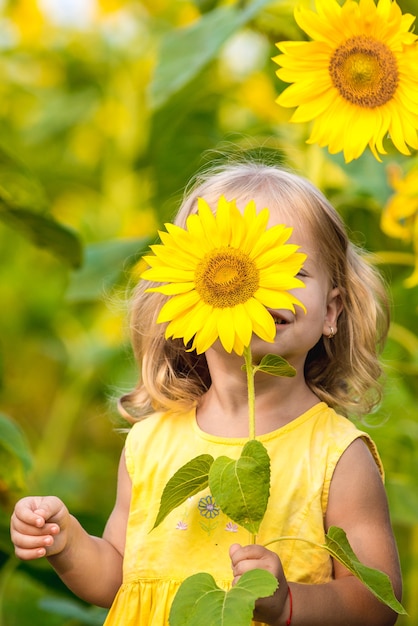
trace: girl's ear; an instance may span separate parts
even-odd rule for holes
[[[326,315],[324,319],[323,334],[327,337],[332,338],[336,334],[338,325],[338,319],[343,309],[343,306],[340,294],[339,288],[337,287],[331,290],[328,295]]]

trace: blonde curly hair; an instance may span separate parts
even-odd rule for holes
[[[333,287],[338,287],[343,307],[338,323],[338,333],[331,341],[322,337],[307,355],[304,371],[306,382],[317,397],[344,415],[369,413],[381,401],[381,369],[379,354],[385,341],[389,325],[389,305],[386,290],[382,280],[365,253],[350,242],[342,219],[321,192],[305,178],[279,167],[252,161],[217,165],[198,175],[192,185],[186,190],[181,207],[174,222],[184,228],[188,215],[197,211],[197,198],[201,197],[214,206],[221,195],[244,203],[262,196],[264,205],[280,207],[281,215],[297,220],[309,230],[320,249],[323,262]],[[133,349],[141,374],[136,388],[121,398],[119,407],[130,422],[140,419],[155,411],[184,411],[196,405],[211,383],[205,356],[186,351],[182,340],[166,340],[164,336],[165,325],[156,323],[159,310],[167,297],[159,293],[150,293],[145,291],[151,284],[142,280],[136,287],[131,302],[131,329]]]

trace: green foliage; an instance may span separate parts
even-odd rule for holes
[[[27,473],[30,469],[32,465],[32,456],[25,436],[20,427],[6,415],[0,413],[0,503],[6,506],[25,490]]]
[[[411,273],[414,261],[413,245],[387,238],[379,228],[381,211],[391,192],[386,179],[386,164],[416,162],[417,154],[408,159],[392,153],[380,164],[367,154],[345,167],[339,157],[305,144],[308,128],[287,124],[288,118],[273,102],[282,86],[273,74],[274,41],[299,36],[287,3],[246,2],[244,9],[219,2],[124,2],[122,11],[102,15],[79,30],[76,25],[56,26],[46,14],[42,19],[24,12],[29,4],[7,0],[2,7],[0,146],[0,298],[2,304],[0,351],[0,406],[7,423],[1,422],[1,476],[3,497],[0,508],[0,623],[4,626],[57,626],[79,623],[77,617],[40,609],[41,599],[55,597],[64,603],[74,598],[47,567],[15,562],[7,528],[12,504],[20,493],[55,493],[63,498],[91,533],[101,533],[114,501],[115,470],[124,439],[114,428],[124,423],[117,417],[113,399],[136,384],[137,373],[126,338],[124,292],[138,277],[137,259],[164,220],[171,219],[184,185],[196,169],[217,159],[221,153],[245,149],[254,156],[262,155],[295,168],[324,190],[349,225],[354,240],[373,252],[391,287],[394,322],[384,357],[387,391],[379,412],[360,426],[370,432],[378,445],[386,470],[386,486],[399,539],[409,623],[418,623],[416,595],[418,564],[418,462],[417,399],[418,359],[417,336],[418,288],[406,289],[404,281]],[[262,59],[256,54],[257,43],[247,44],[249,33],[264,45]],[[18,425],[24,441],[9,439],[8,429]],[[414,14],[415,0],[401,0],[400,7]]]
[[[270,458],[263,444],[252,438],[244,445],[239,459],[235,461],[223,456],[214,460],[208,454],[197,457],[181,468],[168,482],[163,492],[155,526],[173,509],[191,495],[206,487],[208,482],[211,493],[218,507],[234,521],[253,534],[254,539],[265,514],[270,490]],[[244,595],[240,584],[244,577],[228,592],[219,588],[209,573],[199,573],[188,577],[180,586],[170,610],[170,626],[199,626],[206,614],[206,623],[216,626],[235,626],[238,618],[242,626],[251,625],[255,600],[272,595],[278,583],[269,590],[269,585],[273,584],[271,574],[257,569],[245,575]],[[355,576],[380,600],[399,614],[408,614],[400,602],[396,599],[390,579],[384,572],[363,565],[352,550],[345,532],[340,528],[332,526],[326,535],[326,541],[323,545],[312,542],[301,537],[281,537],[268,541],[266,547],[278,541],[296,539],[326,550],[332,557],[341,563]],[[263,581],[263,574],[268,576]]]
[[[202,573],[195,574],[184,581],[175,597],[170,613],[169,626],[200,626],[204,623],[208,626],[231,626],[250,624],[256,600],[261,597],[268,597],[274,593],[277,587],[277,581],[272,574],[264,570],[257,569],[244,573],[232,590],[226,591],[219,588],[210,574]]]
[[[267,451],[261,442],[254,440],[250,440],[244,446],[239,459],[235,460],[223,456],[215,459],[209,471],[209,486],[212,494],[217,504],[226,515],[253,534],[257,533],[266,510],[270,491],[270,461]]]
[[[38,211],[45,206],[45,199],[40,185],[24,166],[0,147],[0,220],[25,236],[37,246],[47,248],[61,259],[68,262],[72,267],[78,267],[81,263],[81,244],[76,234],[49,216]]]
[[[48,248],[48,250],[75,267],[81,265],[81,247],[78,238],[69,229],[65,228],[54,220],[25,209],[16,209],[8,207],[3,203],[2,211],[0,215],[1,220],[10,227],[14,228],[33,242],[36,246]]]
[[[360,579],[371,592],[382,602],[386,604],[399,614],[406,614],[404,607],[399,603],[394,595],[392,585],[388,576],[382,572],[365,566],[358,559],[354,553],[347,539],[346,534],[342,529],[334,526],[330,527],[326,536],[326,541],[325,548],[333,557],[347,567],[347,569]]]
[[[153,528],[157,527],[171,511],[184,502],[190,497],[207,487],[209,480],[209,473],[213,460],[213,456],[206,454],[196,457],[187,463],[175,473],[167,483],[162,493],[159,511],[155,522]]]
[[[271,354],[266,354],[261,360],[259,364],[253,366],[254,373],[260,371],[271,375],[278,376],[294,377],[296,375],[296,371],[294,367],[289,364],[286,360],[279,356]]]
[[[240,28],[257,15],[264,6],[269,3],[269,0],[256,0],[247,4],[243,7],[238,5],[222,6],[214,9],[205,15],[196,23],[186,28],[175,30],[167,34],[162,43],[157,67],[150,87],[151,103],[152,108],[160,108],[174,94],[186,85],[200,73],[208,63],[216,58],[222,45]]]
[[[93,243],[85,247],[85,259],[82,267],[77,271],[72,273],[66,293],[66,299],[72,302],[95,301],[103,297],[106,290],[111,289],[123,277],[123,273],[128,271],[140,258],[146,251],[150,243],[150,238],[132,238]]]
[[[72,623],[76,620],[77,623],[87,626],[101,626],[103,623],[108,611],[97,607],[86,607],[72,600],[66,600],[55,598],[44,597],[40,603],[40,607],[46,612],[56,615],[61,616]]]
[[[20,461],[24,470],[27,471],[32,467],[32,456],[25,436],[20,427],[7,416],[0,413],[0,444],[1,448]]]

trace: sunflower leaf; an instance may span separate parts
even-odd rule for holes
[[[337,560],[341,563],[353,574],[380,600],[399,614],[406,614],[404,607],[399,603],[394,594],[391,582],[388,576],[384,573],[380,571],[366,566],[360,562],[349,544],[345,531],[335,526],[331,526],[328,531],[326,538],[325,549]]]
[[[204,15],[190,26],[168,32],[162,42],[158,61],[150,88],[150,99],[152,108],[157,109],[161,107],[177,92],[183,88],[201,72],[218,54],[224,43],[238,30],[245,25],[259,13],[270,0],[255,0],[242,6],[235,5],[219,7]]]
[[[183,581],[175,597],[170,610],[169,622],[170,626],[201,626],[201,624],[215,624],[219,626],[251,626],[255,603],[258,598],[271,596],[277,588],[279,582],[271,573],[260,569],[254,569],[243,574],[235,586],[228,591],[219,588],[211,575],[203,572],[191,576]]]
[[[80,267],[83,255],[82,244],[79,237],[74,231],[60,223],[48,215],[35,212],[31,208],[15,207],[0,197],[0,221],[1,221],[18,232],[38,247],[45,249],[74,268]]]
[[[275,376],[290,377],[294,377],[296,374],[296,369],[287,362],[283,357],[276,355],[271,354],[267,354],[262,358],[261,362],[257,365],[253,366],[254,373],[261,371],[268,374]]]
[[[208,474],[213,461],[213,457],[207,454],[203,454],[196,457],[185,464],[171,477],[164,488],[160,503],[160,507],[154,524],[153,529],[157,527],[167,516],[173,510],[192,496],[207,487],[208,483]]]
[[[107,291],[111,289],[138,259],[143,254],[152,238],[122,238],[100,242],[96,242],[86,246],[82,267],[72,273],[66,294],[66,300],[72,303],[93,301],[101,299]]]
[[[246,443],[238,460],[234,460],[224,456],[218,457],[213,463],[209,471],[209,487],[216,503],[226,515],[255,535],[266,511],[270,490],[270,461],[268,453],[263,444],[256,440],[251,440]]]

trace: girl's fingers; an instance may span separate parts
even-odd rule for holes
[[[19,549],[26,550],[30,550],[42,548],[46,548],[54,544],[54,537],[50,535],[41,536],[37,536],[21,535],[21,534],[16,537],[16,545]]]
[[[18,558],[25,561],[30,560],[38,559],[44,557],[46,554],[46,547],[41,547],[30,549],[26,549],[15,547],[15,553]]]
[[[233,544],[230,548],[230,555],[231,561],[233,566],[242,561],[249,560],[256,560],[262,558],[266,553],[266,549],[261,546],[255,544],[253,545],[241,546],[238,544]]]
[[[58,535],[60,529],[57,523],[48,523],[42,518],[38,516],[33,517],[30,521],[23,520],[15,515],[12,518],[11,529],[22,535],[35,536]]]
[[[15,547],[15,553],[17,557],[23,560],[29,560],[43,557],[50,553],[55,541],[61,530],[60,526],[61,518],[63,518],[66,510],[59,499],[54,497],[38,497],[32,498],[22,498],[16,505],[11,518],[10,532],[12,541]]]
[[[19,533],[14,533],[13,541],[15,546],[15,553],[17,557],[23,560],[29,560],[44,557],[47,553],[47,549],[54,544],[54,537],[51,535],[33,536],[35,535],[27,535]]]

